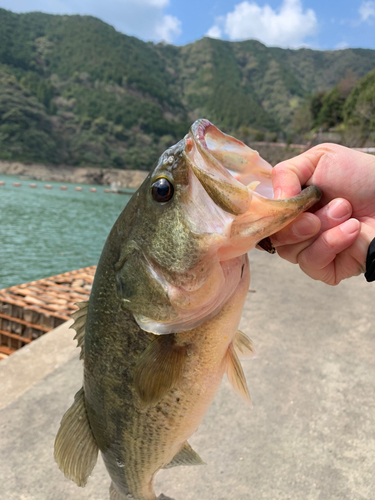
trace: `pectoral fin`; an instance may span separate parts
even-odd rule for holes
[[[87,302],[76,303],[79,309],[71,314],[71,316],[74,320],[74,323],[69,327],[77,332],[74,338],[77,341],[77,347],[81,347],[80,359],[83,359],[84,355],[84,340],[86,328],[87,315],[88,311],[89,304],[88,300]]]
[[[142,401],[147,404],[152,404],[157,402],[174,387],[176,387],[181,379],[187,354],[187,346],[176,345],[174,338],[174,333],[169,335],[157,336],[149,345],[141,355],[136,367],[134,379],[135,386]]]
[[[55,446],[54,457],[59,467],[67,478],[73,480],[79,486],[84,487],[96,463],[99,449],[91,430],[88,419],[85,404],[84,390],[82,389],[75,395],[75,399],[73,404],[63,416],[58,433],[55,440]]]
[[[235,391],[251,406],[251,400],[245,377],[243,372],[242,367],[234,348],[233,344],[231,343],[228,349],[227,356],[227,369],[226,371],[228,379],[232,386]]]
[[[238,330],[234,339],[233,344],[235,351],[239,358],[244,359],[251,359],[256,357],[256,353],[255,350],[254,345],[250,338],[248,337],[242,332]]]
[[[174,457],[170,463],[162,468],[167,469],[177,466],[185,466],[202,465],[206,465],[199,455],[195,452],[186,441],[184,445],[178,454]]]

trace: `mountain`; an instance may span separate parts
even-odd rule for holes
[[[371,144],[375,144],[375,68],[358,82],[345,101],[343,108],[343,121],[345,138],[347,143],[351,143],[356,146],[365,146],[367,141],[371,140]]]
[[[255,138],[268,134],[289,133],[296,110],[305,103],[307,95],[329,91],[343,79],[349,70],[358,80],[375,68],[375,50],[349,49],[337,51],[291,50],[267,47],[257,41],[231,42],[206,38],[182,47],[144,42],[117,32],[114,28],[91,16],[58,16],[39,13],[16,14],[0,8],[0,158],[78,165],[112,166],[129,169],[150,169],[161,152],[183,136],[196,118],[205,117],[227,132]]]

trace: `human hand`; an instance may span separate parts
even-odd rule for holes
[[[274,167],[272,176],[275,198],[284,198],[293,196],[301,192],[301,187],[313,184],[321,188],[323,195],[315,213],[304,213],[291,224],[271,237],[273,243],[281,257],[291,262],[299,264],[301,269],[312,278],[336,286],[340,281],[365,271],[365,263],[368,246],[375,235],[375,157],[371,155],[333,144],[322,144],[292,159],[281,163]]]

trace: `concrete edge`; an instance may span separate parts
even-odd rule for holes
[[[6,359],[0,361],[0,410],[6,407],[40,381],[59,367],[67,362],[74,357],[79,355],[79,351],[76,347],[76,341],[73,340],[75,333],[70,327],[74,320],[69,320],[46,334],[17,351]]]

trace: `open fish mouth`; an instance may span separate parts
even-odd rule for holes
[[[319,188],[312,186],[305,189],[298,195],[293,198],[274,200],[271,178],[272,167],[259,154],[240,141],[222,132],[206,119],[200,119],[193,124],[186,138],[185,153],[191,168],[210,197],[221,209],[235,216],[232,224],[230,242],[231,247],[230,258],[247,252],[260,241],[283,228],[301,213],[309,208],[319,200],[321,196]],[[232,248],[237,245],[237,252]]]

